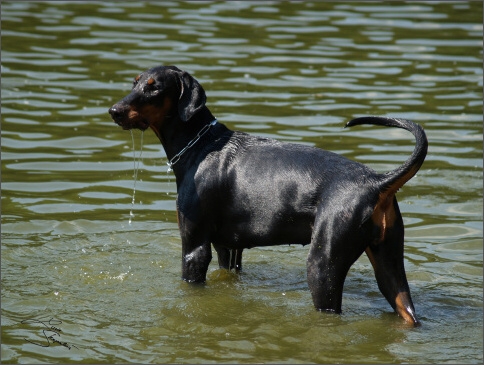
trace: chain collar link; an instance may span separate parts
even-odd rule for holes
[[[190,148],[198,142],[198,141],[211,127],[217,123],[217,119],[214,119],[212,122],[204,126],[199,132],[196,137],[189,142],[186,147],[185,147],[178,153],[169,161],[167,162],[168,168],[167,172],[169,172],[173,171],[173,170],[172,166],[178,162],[183,154]]]

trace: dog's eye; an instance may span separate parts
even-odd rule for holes
[[[138,75],[138,77],[137,75],[133,81],[133,87],[136,86],[141,76],[142,75]]]
[[[151,76],[146,82],[146,84],[143,89],[143,92],[148,93],[152,95],[155,95],[159,93],[159,88],[155,85],[156,83],[155,78],[154,80]]]
[[[155,95],[159,93],[159,90],[153,86],[151,85],[147,85],[143,88],[143,92],[148,94]]]

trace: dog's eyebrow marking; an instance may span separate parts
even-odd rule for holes
[[[152,77],[148,79],[147,83],[148,85],[152,85],[155,81]]]
[[[137,85],[139,80],[141,76],[140,74],[136,76],[133,81],[133,88]]]

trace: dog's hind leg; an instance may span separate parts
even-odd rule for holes
[[[352,265],[364,251],[364,245],[360,244],[361,237],[356,234],[348,234],[352,229],[344,225],[345,218],[339,214],[335,214],[333,218],[326,217],[318,223],[318,218],[316,220],[307,261],[307,276],[309,288],[311,292],[314,305],[317,310],[337,313],[341,313],[342,299],[344,282],[348,271]]]
[[[397,217],[393,226],[387,228],[383,240],[377,243],[373,243],[368,246],[365,251],[374,269],[377,282],[380,290],[395,311],[407,322],[417,326],[420,324],[416,316],[414,306],[412,301],[404,267],[404,229],[402,219],[395,201],[394,206]]]

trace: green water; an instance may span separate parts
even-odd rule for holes
[[[373,3],[317,2],[1,2],[1,87],[1,244],[1,363],[75,362],[94,363],[267,363],[483,363],[482,300],[482,2]],[[210,111],[230,128],[334,151],[385,172],[406,161],[415,143],[409,132],[374,127],[343,129],[345,122],[356,116],[373,114],[409,118],[423,125],[429,137],[429,153],[421,171],[397,194],[406,227],[405,266],[421,327],[409,330],[395,314],[378,290],[369,261],[364,256],[354,264],[346,280],[341,317],[315,312],[305,278],[307,247],[285,246],[245,250],[243,274],[237,275],[219,270],[213,260],[205,287],[192,286],[180,280],[181,247],[175,212],[176,189],[173,175],[167,173],[165,152],[151,131],[143,133],[143,150],[133,208],[133,148],[130,134],[113,124],[106,110],[129,91],[134,75],[158,64],[174,64],[195,76],[206,89]],[[52,318],[51,323],[33,323],[25,320]],[[134,133],[136,148],[139,155],[140,133]],[[45,331],[51,325],[61,331]],[[129,225],[130,210],[135,215]]]

